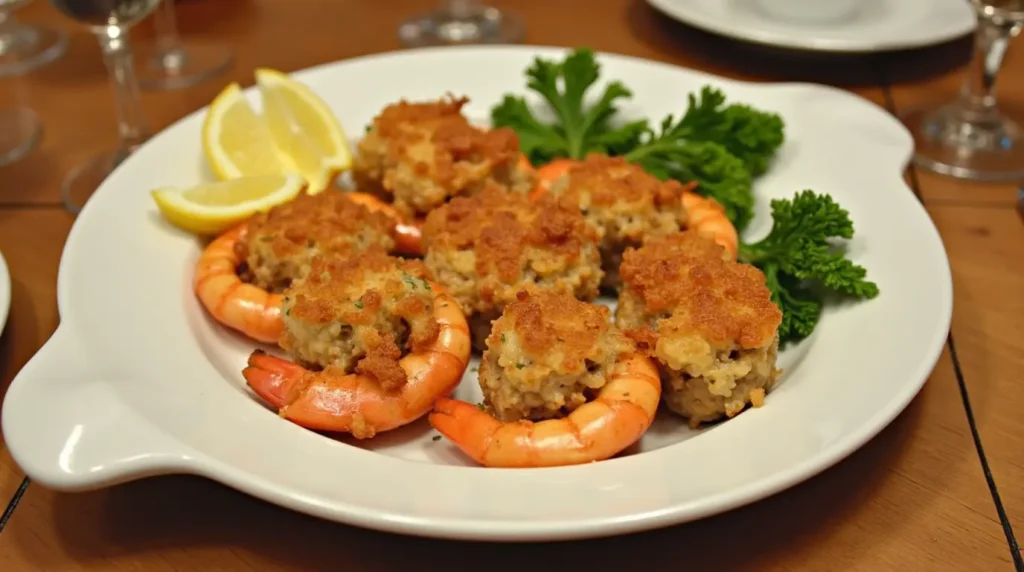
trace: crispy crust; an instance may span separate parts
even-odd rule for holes
[[[480,383],[487,405],[504,421],[524,419],[536,420],[561,416],[581,405],[606,383],[608,371],[621,355],[633,352],[635,348],[610,320],[611,314],[607,307],[577,300],[570,293],[523,289],[494,322],[481,363]]]
[[[449,97],[436,101],[412,103],[404,100],[388,106],[374,119],[370,130],[357,146],[358,152],[353,165],[353,176],[360,187],[383,195],[392,201],[396,209],[405,216],[421,216],[455,196],[474,194],[490,183],[496,183],[518,192],[527,192],[532,185],[532,175],[518,170],[519,146],[517,134],[510,128],[482,129],[472,126],[460,111],[469,99]]]
[[[687,231],[648,241],[642,248],[626,250],[621,270],[625,290],[639,297],[642,312],[650,316],[671,314],[670,327],[679,334],[696,334],[718,347],[736,342],[743,349],[762,347],[774,337],[782,317],[778,308],[772,301],[762,272],[752,265],[727,261],[724,248],[696,232]]]
[[[281,292],[293,280],[307,274],[312,256],[356,253],[375,247],[391,250],[394,246],[394,221],[381,213],[377,213],[351,201],[339,190],[329,189],[314,195],[301,193],[293,200],[253,216],[247,222],[243,240],[236,243],[235,254],[246,263],[245,279],[268,291]]]
[[[781,312],[772,301],[762,273],[755,267],[725,259],[723,248],[697,232],[690,231],[648,241],[642,248],[626,250],[621,271],[625,287],[620,293],[615,319],[642,352],[656,358],[663,385],[663,400],[669,409],[687,418],[692,426],[736,415],[752,402],[760,404],[779,374],[776,363]]]
[[[582,208],[595,212],[594,220],[604,233],[613,233],[615,239],[629,239],[639,242],[645,233],[643,228],[619,228],[613,224],[619,216],[631,215],[652,220],[659,212],[668,214],[664,221],[651,221],[650,225],[654,230],[669,229],[674,232],[686,224],[686,214],[680,200],[686,187],[674,180],[662,181],[646,172],[643,168],[620,157],[610,157],[601,154],[591,153],[569,171],[564,179],[552,187],[552,193],[570,200]]]
[[[417,352],[434,341],[439,333],[439,325],[433,315],[433,294],[429,285],[430,273],[421,261],[393,258],[380,249],[373,249],[352,257],[318,257],[313,259],[309,276],[295,282],[284,296],[285,331],[280,342],[282,347],[297,357],[300,363],[322,367],[333,366],[363,374],[376,379],[386,388],[396,388],[408,380],[399,364],[403,346]]]
[[[423,239],[427,252],[425,262],[437,277],[459,301],[467,314],[497,312],[514,299],[518,291],[532,285],[570,292],[582,299],[596,298],[601,275],[596,231],[585,222],[577,208],[559,204],[553,199],[545,197],[535,201],[522,195],[491,187],[473,197],[453,199],[450,203],[430,213],[423,228]]]
[[[682,197],[687,187],[674,180],[660,181],[642,168],[619,157],[612,158],[601,154],[591,153],[582,161],[574,165],[564,176],[551,186],[551,192],[555,197],[579,207],[585,218],[598,232],[601,238],[600,247],[605,274],[604,286],[615,290],[621,285],[618,272],[623,251],[629,247],[641,245],[647,239],[677,232],[686,226],[688,218]]]

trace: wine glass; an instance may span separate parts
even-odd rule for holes
[[[408,47],[460,44],[481,44],[514,43],[520,41],[524,33],[524,24],[518,16],[491,6],[485,6],[474,0],[443,0],[433,12],[419,15],[405,21],[399,26],[398,35],[401,42]]]
[[[55,60],[66,52],[69,37],[64,33],[50,28],[20,23],[13,15],[14,11],[28,4],[32,0],[0,0],[0,77],[25,73]]]
[[[79,22],[86,24],[97,37],[112,83],[120,140],[117,149],[103,153],[76,167],[62,181],[61,194],[65,206],[71,213],[78,213],[85,202],[115,167],[143,143],[149,137],[149,130],[142,111],[128,32],[129,28],[154,10],[160,0],[50,0],[54,5],[66,15]]]
[[[1024,0],[970,0],[978,16],[973,56],[968,69],[968,76],[957,99],[936,109],[917,109],[902,118],[915,140],[914,164],[929,170],[959,178],[986,181],[1018,180],[1024,178],[1024,134],[1021,119],[998,108],[995,93],[996,81],[1009,41],[1018,35],[1024,25]]]
[[[174,0],[164,0],[154,14],[154,25],[156,33],[156,39],[146,52],[153,52],[138,59],[139,67],[137,71],[139,85],[144,89],[178,89],[187,88],[218,76],[226,72],[233,62],[233,55],[229,50],[221,46],[182,40],[178,32]]]
[[[18,106],[0,107],[0,167],[16,162],[25,156],[35,148],[42,136],[42,125],[35,113],[26,107]]]

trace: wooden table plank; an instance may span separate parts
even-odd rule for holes
[[[56,210],[27,211],[0,211],[0,249],[11,273],[12,291],[11,310],[0,344],[0,366],[2,373],[0,380],[0,400],[14,376],[53,332],[58,321],[56,306],[56,277],[60,254],[72,220],[69,214]],[[0,502],[4,508],[25,475],[11,458],[0,436]]]
[[[963,373],[970,391],[973,411],[998,488],[1010,520],[1018,534],[1024,534],[1024,419],[1020,412],[1024,406],[1024,387],[1021,373],[1024,369],[1024,254],[1024,226],[1019,215],[1012,208],[956,208],[932,206],[930,210],[936,223],[947,240],[947,248],[953,270],[957,304],[954,313],[953,329]]]
[[[624,537],[544,545],[503,545],[460,543],[389,535],[328,523],[274,507],[206,480],[188,477],[163,477],[90,493],[60,494],[32,485],[0,540],[0,570],[193,570],[199,563],[211,570],[323,570],[341,566],[355,570],[449,570],[453,564],[441,555],[458,554],[460,563],[486,563],[489,570],[520,570],[526,561],[532,569],[564,570],[568,566],[618,569],[632,565],[639,553],[653,569],[674,569],[682,554],[692,569],[737,570],[834,570],[875,572],[913,570],[1009,570],[1009,555],[971,443],[948,356],[944,356],[924,391],[892,425],[865,447],[822,475],[767,500],[717,517],[669,529]]]
[[[485,566],[498,570],[529,568],[560,569],[599,565],[634,566],[639,556],[647,568],[677,569],[682,558],[694,568],[756,570],[999,570],[1011,568],[1008,551],[971,440],[948,355],[944,355],[923,392],[899,418],[876,439],[831,470],[778,496],[727,514],[675,528],[619,538],[554,545],[499,545],[454,543],[388,535],[323,522],[268,505],[205,480],[169,476],[79,495],[58,494],[33,484],[0,539],[0,570],[253,570],[344,569],[375,570],[444,569]],[[251,69],[258,64],[290,70],[345,57],[395,48],[394,28],[403,17],[432,6],[432,0],[375,2],[296,0],[267,2],[188,2],[181,5],[183,27],[189,35],[230,44],[239,59],[229,78],[183,92],[145,94],[145,106],[157,128],[207,103],[228,79],[251,85]],[[885,104],[873,58],[826,59],[775,52],[718,39],[677,24],[651,11],[642,0],[572,1],[500,1],[528,17],[528,43],[579,45],[676,63],[744,79],[817,81],[845,86],[879,104]],[[64,60],[25,79],[22,86],[50,129],[43,147],[28,160],[0,170],[6,188],[2,203],[55,203],[62,173],[93,152],[113,144],[114,125],[106,79],[91,37],[76,31],[71,52]],[[14,315],[3,343],[24,346],[24,359],[6,357],[5,382],[55,327],[54,281],[59,251],[71,219],[59,212],[18,211],[2,213],[14,223],[0,226],[0,247],[30,292],[31,308],[44,308],[19,321]],[[25,19],[63,24],[46,2],[36,2],[23,11]],[[898,106],[920,100],[929,86],[899,88]],[[955,189],[936,189],[928,201],[958,201]],[[1004,474],[1024,483],[1020,469],[1007,461]],[[985,264],[980,262],[972,280],[985,278]],[[946,242],[962,240],[954,224]],[[297,29],[304,38],[319,37],[326,41],[295,41]],[[998,204],[1003,198],[997,189],[986,199]],[[76,107],[67,106],[68,91],[74,90]],[[942,205],[957,220],[958,205]],[[988,422],[989,431],[1015,430]]]

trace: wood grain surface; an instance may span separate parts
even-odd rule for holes
[[[1008,526],[1024,527],[1024,318],[1024,224],[1015,209],[1016,186],[963,182],[910,169],[906,175],[941,232],[953,269],[955,306],[951,340],[925,388],[901,416],[866,446],[823,474],[767,500],[699,522],[632,536],[559,544],[503,545],[462,543],[396,536],[327,523],[266,504],[212,482],[192,477],[160,477],[92,493],[60,494],[26,482],[4,447],[0,447],[0,507],[12,500],[0,529],[0,570],[362,570],[366,571],[576,569],[732,570],[991,571],[1015,569]],[[55,285],[60,254],[73,219],[59,207],[59,180],[72,166],[117,143],[110,89],[94,38],[39,0],[18,13],[23,20],[61,27],[71,34],[71,48],[62,59],[27,76],[0,80],[0,103],[30,104],[46,123],[45,141],[29,158],[0,169],[0,248],[11,271],[14,303],[0,345],[3,389],[57,325]],[[895,113],[952,99],[959,88],[971,44],[969,38],[930,48],[886,55],[830,56],[778,51],[732,42],[680,25],[651,10],[643,0],[512,0],[494,3],[519,12],[527,21],[527,43],[589,47],[668,62],[752,81],[812,81],[848,89]],[[403,18],[433,6],[432,0],[192,0],[178,5],[181,29],[188,39],[222,43],[232,48],[237,60],[228,75],[184,91],[144,93],[144,106],[154,131],[207,104],[228,80],[251,86],[253,67],[268,66],[288,71],[358,55],[399,49],[394,30]],[[1024,111],[1024,55],[1013,46],[1001,78],[999,99],[1010,109]],[[138,43],[150,39],[149,23],[144,21],[132,35]]]

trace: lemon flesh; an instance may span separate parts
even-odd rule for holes
[[[256,70],[256,80],[262,98],[266,123],[279,151],[288,156],[297,171],[307,179],[309,194],[315,194],[327,188],[338,174],[351,167],[351,153],[346,136],[338,121],[324,101],[306,86],[277,71],[263,68]]]
[[[162,215],[175,226],[193,233],[205,235],[218,234],[253,215],[294,199],[305,186],[305,179],[297,174],[285,175],[257,175],[198,185],[186,188],[164,188],[153,190],[151,193]]]
[[[203,150],[209,165],[218,179],[225,180],[239,177],[286,174],[295,170],[289,159],[278,150],[268,126],[249,104],[237,82],[227,86],[212,102],[205,118],[203,128]]]

